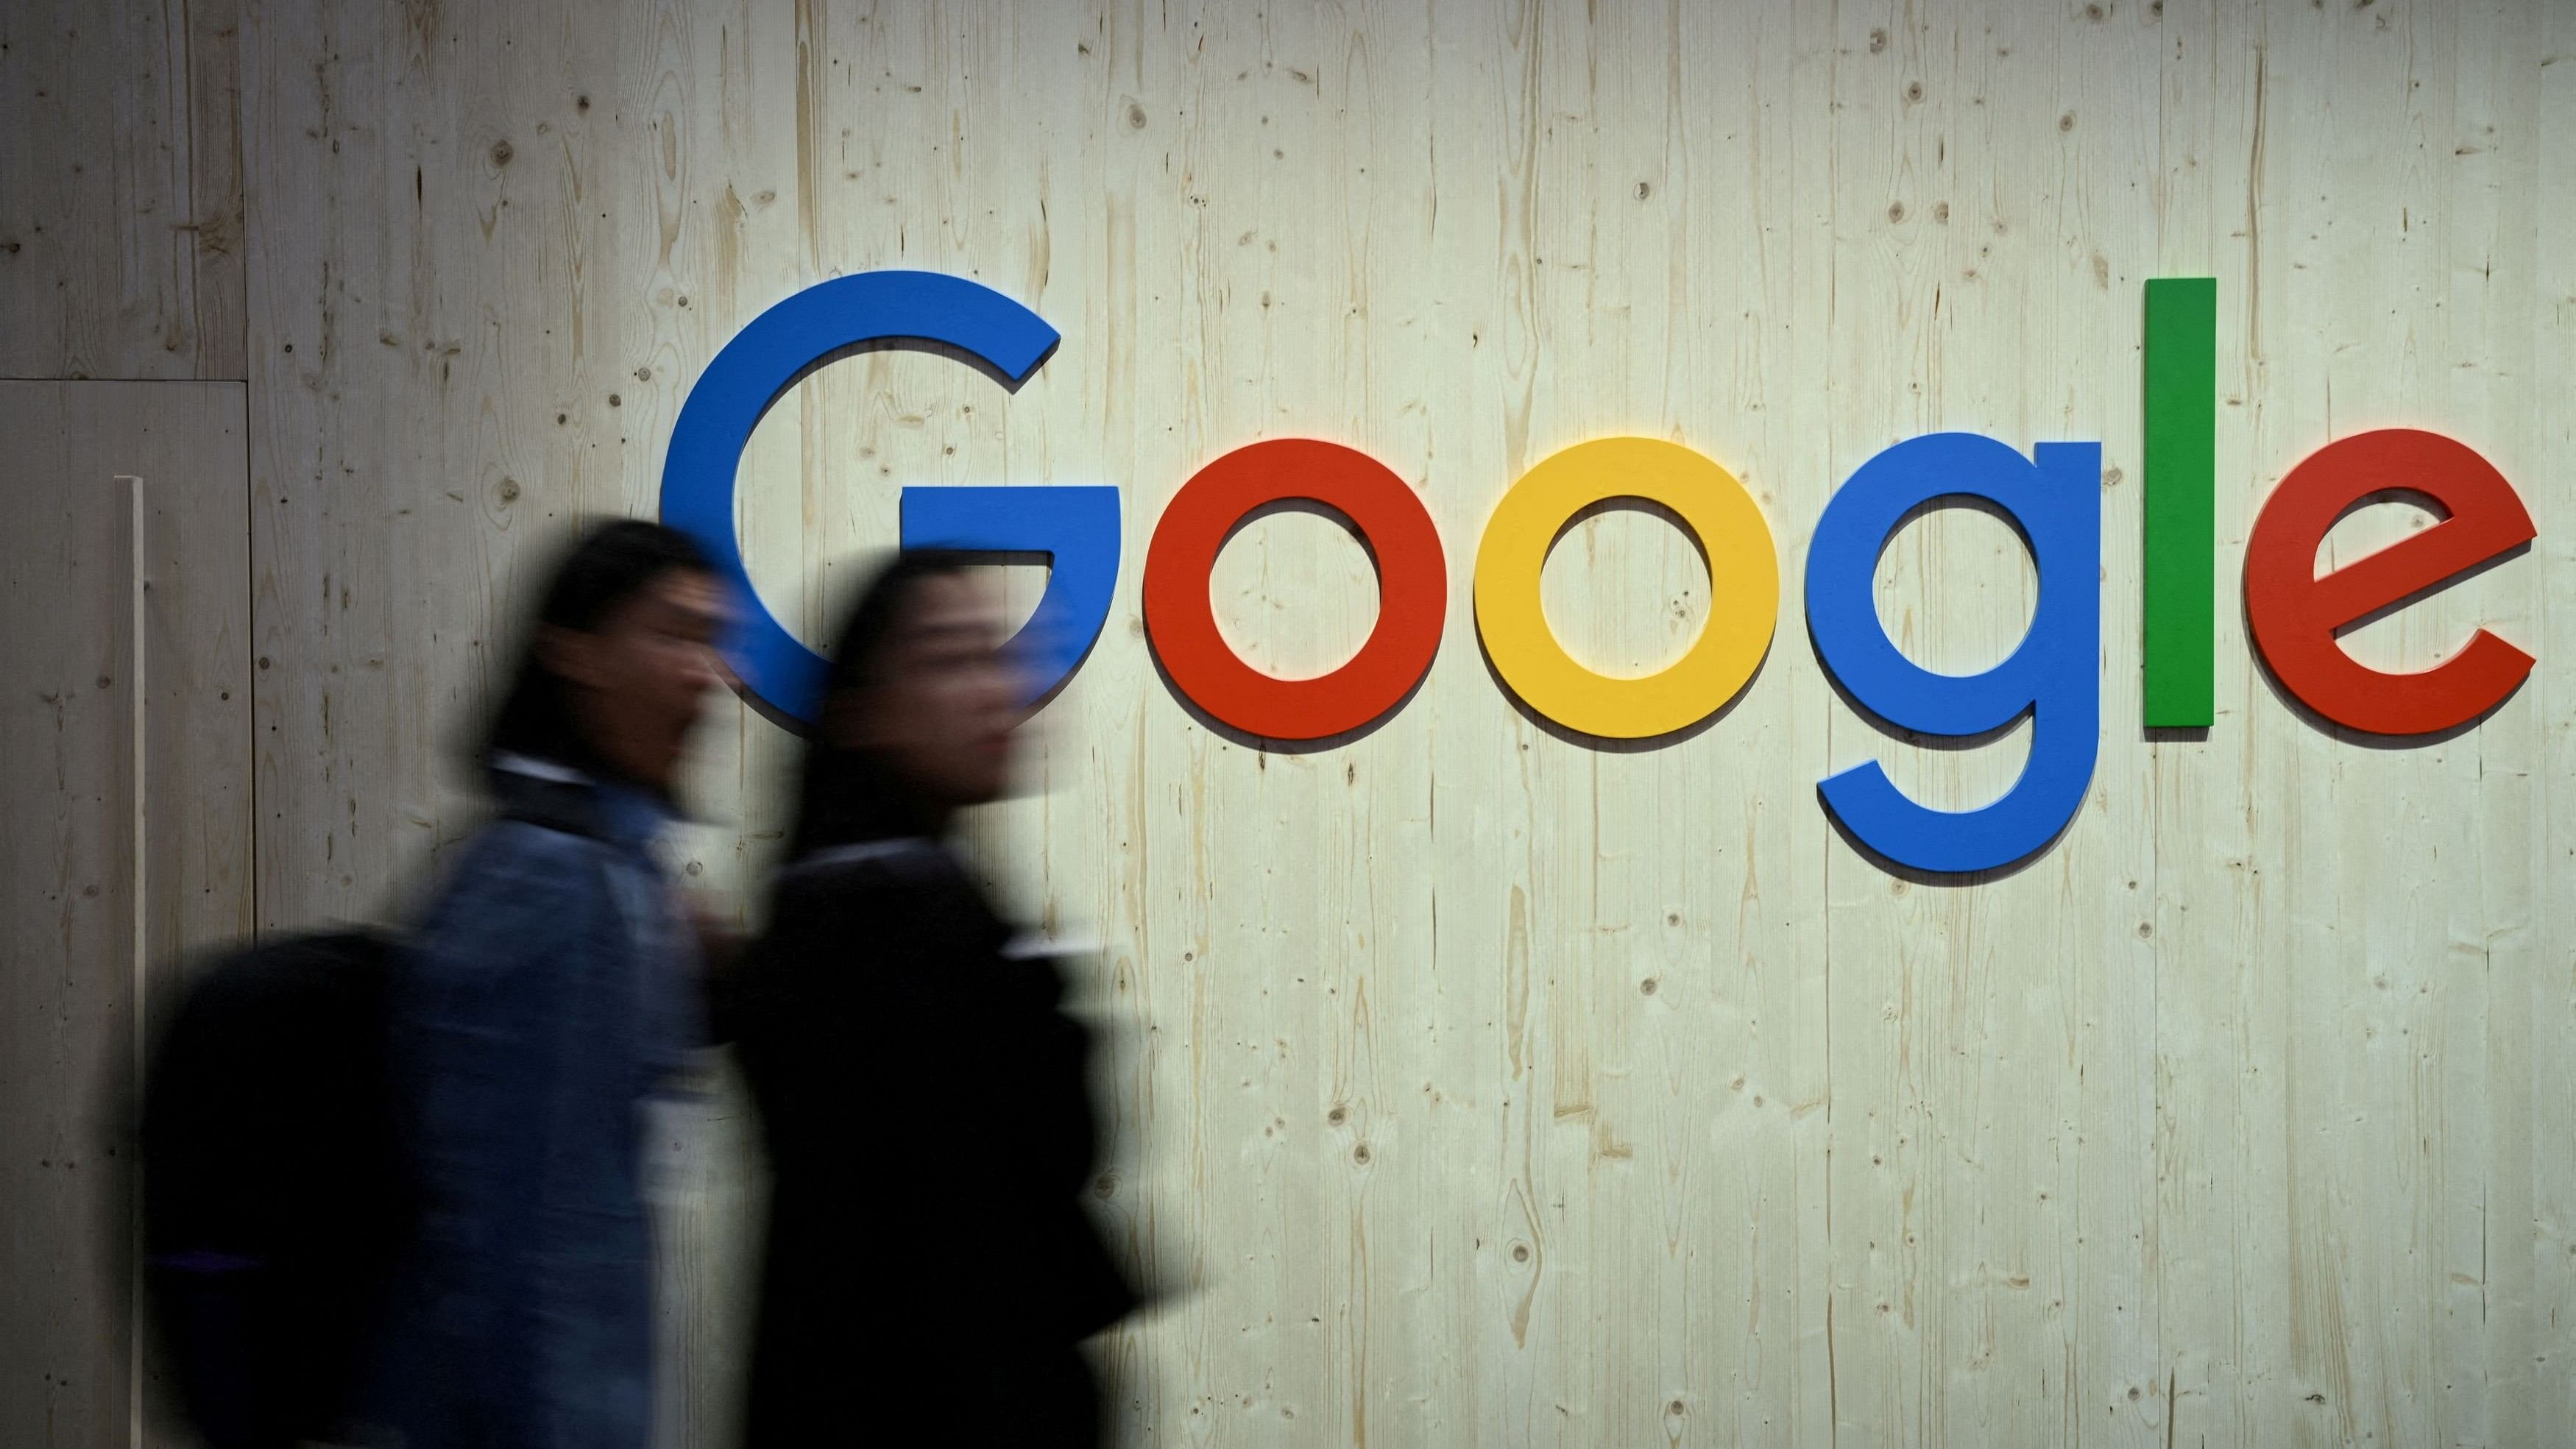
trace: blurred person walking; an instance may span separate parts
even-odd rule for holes
[[[631,519],[592,526],[557,566],[478,757],[499,809],[437,892],[389,988],[395,1096],[422,1198],[418,1241],[398,1280],[382,1373],[381,1416],[409,1449],[646,1449],[652,1400],[651,1243],[641,1180],[644,1106],[703,1040],[697,943],[678,894],[649,851],[674,814],[673,785],[690,734],[720,676],[712,646],[726,615],[724,587],[684,535]]]
[[[1096,1156],[1086,1030],[1059,1009],[1064,984],[1052,962],[1012,949],[1013,934],[943,840],[955,812],[1003,794],[1021,706],[993,604],[955,554],[899,554],[862,595],[838,637],[823,716],[807,756],[788,862],[775,883],[771,926],[743,964],[736,1045],[762,1115],[774,1177],[750,1391],[749,1449],[828,1443],[1093,1446],[1101,1439],[1099,1391],[1077,1345],[1125,1315],[1138,1300],[1078,1201]]]

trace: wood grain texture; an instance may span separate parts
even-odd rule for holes
[[[169,1435],[154,1394],[135,1395],[127,1219],[131,1188],[125,1123],[132,1104],[137,1027],[149,1033],[192,952],[245,934],[250,922],[247,454],[240,383],[0,382],[0,434],[19,441],[4,493],[15,518],[6,547],[5,770],[0,772],[11,829],[0,834],[7,950],[0,987],[0,1202],[8,1203],[0,1269],[0,1442],[38,1446],[120,1445]],[[143,870],[136,870],[134,494],[121,473],[143,478]],[[136,961],[139,888],[144,964]]]
[[[1036,918],[1107,941],[1082,993],[1113,1041],[1100,1081],[1118,1137],[1095,1202],[1134,1258],[1196,1287],[1103,1345],[1130,1438],[1218,1444],[2541,1444],[2569,1417],[2570,1034],[2567,631],[2551,611],[2576,453],[2576,177],[2551,148],[2576,125],[2576,16],[2550,0],[2086,3],[1132,5],[250,0],[238,33],[242,296],[254,487],[259,918],[271,926],[381,913],[475,817],[452,764],[556,531],[582,512],[649,513],[679,400],[726,337],[796,286],[866,267],[925,266],[981,278],[1046,315],[1065,345],[1016,395],[932,357],[877,352],[818,372],[778,405],[745,457],[741,528],[764,597],[813,639],[893,528],[899,482],[1117,482],[1128,564],[1103,641],[1043,718],[1030,795],[977,826],[992,876]],[[2104,444],[2104,730],[2092,796],[2067,836],[2024,869],[1963,885],[1893,876],[1851,850],[1817,811],[1814,780],[1869,757],[1934,804],[1971,805],[2013,778],[2023,739],[1958,752],[1884,734],[1837,700],[1807,644],[1797,592],[1809,531],[1836,483],[1883,445],[1936,427]],[[2530,555],[2349,637],[2364,659],[2421,667],[2485,620],[2541,656],[2533,682],[2477,730],[2400,751],[2318,727],[2273,689],[2222,606],[2217,727],[2199,739],[2137,729],[2139,286],[2187,273],[2220,279],[2221,585],[2268,487],[2329,437],[2399,423],[2453,432],[2517,483],[2543,529]],[[1160,505],[1197,467],[1242,442],[1294,433],[1360,445],[1421,490],[1449,548],[1451,624],[1430,678],[1384,725],[1316,751],[1265,750],[1198,721],[1156,677],[1134,586]],[[1520,712],[1485,668],[1467,602],[1477,532],[1509,481],[1559,447],[1613,432],[1674,438],[1735,471],[1769,515],[1789,588],[1755,686],[1708,727],[1644,748],[1599,748]],[[194,273],[120,261],[210,170],[157,152],[149,188],[49,204],[112,245],[0,256],[11,315],[45,319],[34,366],[92,371],[155,355]],[[674,1442],[722,1443],[749,1192],[734,1107],[672,1151]],[[1546,589],[1570,647],[1618,671],[1669,658],[1706,608],[1696,555],[1653,517],[1611,512],[1568,535]],[[1239,536],[1217,570],[1219,613],[1252,656],[1292,672],[1325,668],[1366,630],[1373,591],[1346,538],[1286,516]],[[1921,658],[1962,668],[2007,649],[2030,605],[2028,563],[1986,519],[1949,511],[1909,529],[1882,560],[1882,615]],[[707,739],[691,878],[754,916],[792,743],[730,704]],[[71,141],[18,135],[0,165],[65,176]],[[76,50],[11,28],[11,85]],[[2339,557],[2407,525],[2384,508],[2337,533]]]
[[[242,379],[245,373],[236,47],[238,16],[235,0],[28,0],[0,10],[0,197],[0,378]]]
[[[36,438],[9,492],[31,527],[10,531],[7,734],[13,745],[7,781],[13,829],[0,833],[0,859],[10,891],[5,1053],[8,1146],[0,1154],[0,1190],[9,1204],[7,1278],[13,1286],[5,1328],[7,1437],[32,1444],[103,1445],[127,1428],[129,1374],[120,1279],[109,1270],[126,1201],[110,1149],[117,1094],[130,1085],[133,1001],[132,698],[119,683],[130,676],[131,579],[126,491],[108,469],[78,470],[63,434],[59,386],[0,384],[13,435]]]

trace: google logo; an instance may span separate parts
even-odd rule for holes
[[[1901,793],[1874,761],[1819,781],[1821,802],[1857,841],[1903,867],[1944,874],[2005,867],[2046,847],[2074,816],[2090,781],[2100,739],[2101,464],[2098,442],[2040,442],[2030,455],[1973,433],[1938,433],[1897,442],[1863,463],[1834,493],[1815,527],[1804,570],[1806,624],[1819,659],[1853,701],[1893,726],[1928,735],[1973,737],[2031,718],[2029,762],[2005,795],[1972,811],[1931,810]],[[1747,687],[1773,642],[1782,583],[1775,540],[1752,495],[1706,455],[1667,441],[1622,436],[1569,446],[1517,479],[1493,510],[1474,554],[1474,625],[1497,674],[1526,705],[1575,732],[1607,739],[1659,737],[1703,720]],[[1431,666],[1447,621],[1447,554],[1416,491],[1367,453],[1323,440],[1255,441],[1209,462],[1182,486],[1156,524],[1144,566],[1144,615],[1150,642],[1171,683],[1210,716],[1253,737],[1314,741],[1360,728],[1398,708]],[[2241,593],[2254,646],[2280,687],[2331,722],[2385,736],[2435,735],[2476,721],[2518,689],[2534,659],[2485,629],[2434,669],[2398,674],[2360,665],[2335,636],[2526,547],[2537,533],[2512,485],[2466,444],[2432,432],[2393,428],[2335,440],[2298,464],[2265,502],[2248,540]],[[743,448],[766,409],[809,371],[859,347],[897,343],[948,352],[1016,387],[1054,352],[1059,334],[1021,304],[973,281],[924,271],[873,271],[815,284],[764,311],[721,350],[687,395],[665,460],[662,517],[701,541],[747,603],[727,656],[753,700],[793,720],[813,718],[827,666],[757,602],[734,528],[735,479]],[[2215,283],[2163,278],[2146,284],[2143,707],[2147,726],[2206,727],[2213,723]],[[1713,596],[1704,630],[1682,658],[1642,679],[1602,676],[1567,655],[1542,616],[1539,573],[1558,535],[1585,507],[1608,499],[1642,499],[1671,510],[1707,558]],[[1368,542],[1381,582],[1377,624],[1353,659],[1317,679],[1283,680],[1246,665],[1217,631],[1208,577],[1230,532],[1257,508],[1292,499],[1339,510]],[[1017,642],[1043,698],[1077,670],[1106,622],[1121,559],[1120,497],[1114,486],[903,487],[902,544],[1049,556],[1052,571]],[[2039,593],[2030,626],[2010,656],[1981,674],[1945,675],[1919,667],[1888,639],[1876,615],[1872,576],[1885,543],[1916,507],[1951,498],[1983,500],[2011,519],[2036,563]],[[2318,548],[2342,516],[2394,492],[2430,502],[2442,520],[2320,578]]]

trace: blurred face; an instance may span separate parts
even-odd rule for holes
[[[998,601],[965,575],[933,575],[914,584],[868,685],[833,704],[827,728],[834,745],[872,752],[927,803],[944,809],[984,803],[999,797],[1008,784],[1013,732],[1022,718],[1016,678],[1005,657]]]
[[[710,690],[723,681],[714,646],[726,619],[725,597],[711,574],[675,568],[609,610],[594,630],[550,629],[544,641],[545,664],[570,686],[575,723],[603,762],[624,777],[667,794]]]

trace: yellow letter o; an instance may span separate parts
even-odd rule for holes
[[[1598,440],[1563,449],[1535,466],[1510,489],[1495,510],[1480,541],[1474,577],[1474,609],[1485,650],[1504,681],[1529,707],[1569,728],[1603,738],[1644,738],[1683,729],[1715,711],[1747,685],[1767,651],[1778,616],[1779,574],[1772,537],[1758,507],[1739,481],[1715,462],[1683,446],[1656,439],[1627,437]],[[1650,676],[1620,679],[1586,668],[1565,653],[1544,618],[1540,588],[1542,566],[1568,519],[1592,502],[1634,497],[1667,507],[1691,529],[1708,565],[1712,593],[1703,632],[1679,661]]]

